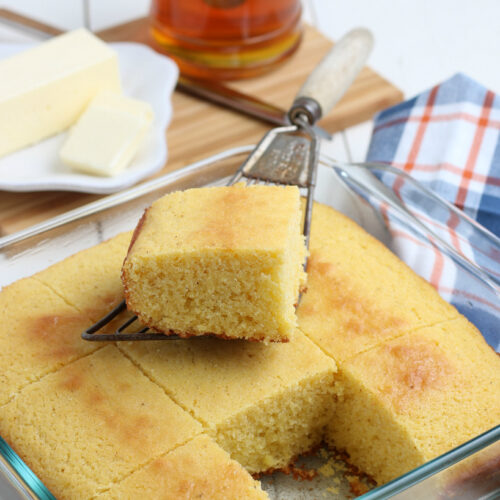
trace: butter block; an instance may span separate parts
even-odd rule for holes
[[[76,170],[93,175],[112,176],[117,174],[127,167],[139,148],[153,120],[153,112],[149,103],[125,97],[116,93],[106,92],[95,97],[73,128],[60,153],[62,161]]]
[[[118,62],[115,52],[91,33],[84,29],[79,29],[57,37],[12,57],[0,61],[0,157],[37,142],[66,129],[74,123],[95,96],[105,90],[117,91],[121,90]]]

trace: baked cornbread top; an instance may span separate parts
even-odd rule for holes
[[[500,358],[486,343],[478,330],[462,317],[430,328],[425,328],[390,341],[376,348],[366,352],[343,364],[343,371],[365,388],[379,404],[383,405],[393,416],[394,420],[406,430],[426,460],[430,459],[493,427],[500,421]]]
[[[198,339],[194,341],[174,341],[150,343],[141,342],[120,344],[121,349],[144,369],[147,374],[170,394],[174,400],[189,410],[208,426],[213,427],[236,415],[257,402],[299,382],[307,377],[319,373],[336,371],[336,364],[298,330],[293,339],[289,343],[266,345],[260,343],[240,341],[227,341],[215,339]]]
[[[162,389],[153,383],[114,346],[107,346],[94,353],[61,369],[26,387],[9,403],[1,408],[0,435],[11,443],[28,465],[44,478],[44,482],[57,498],[88,499],[126,476],[143,464],[173,449],[201,432],[201,426],[167,396]]]
[[[122,300],[123,288],[119,278],[121,267],[133,232],[126,232],[118,235],[109,240],[80,252],[36,274],[36,278],[50,287],[72,305],[89,316],[95,322],[102,317]]]
[[[423,326],[429,326],[438,322],[458,317],[459,313],[441,298],[431,285],[417,275],[381,243],[344,215],[327,206],[316,203],[314,207],[308,266],[308,285],[297,310],[297,314],[300,328],[327,352],[340,362],[390,339]]]
[[[0,294],[0,312],[2,320],[0,324],[0,405],[5,403],[16,394],[19,389],[64,365],[96,350],[99,346],[83,341],[79,334],[93,322],[89,317],[70,305],[52,290],[34,278],[25,278],[3,288]]]
[[[201,435],[167,454],[155,460],[150,464],[134,473],[102,495],[98,496],[96,500],[113,499],[120,500],[124,498],[166,500],[190,500],[194,499],[213,500],[234,500],[238,499],[263,500],[270,498],[262,491],[258,482],[253,480],[251,476],[236,462],[230,459],[229,455],[205,435]]]
[[[299,208],[300,200],[299,190],[295,187],[267,186],[248,186],[238,184],[233,186],[195,189],[171,193],[153,203],[134,234],[135,242],[131,245],[130,256],[136,253],[151,253],[180,252],[206,248],[229,249],[241,250],[280,249],[289,242],[290,227]]]

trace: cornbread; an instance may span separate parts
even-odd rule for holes
[[[382,483],[493,427],[500,418],[500,360],[487,345],[478,331],[390,252],[346,218],[329,208],[316,204],[313,214],[308,288],[298,309],[299,327],[288,343],[263,344],[210,338],[162,342],[124,343],[105,347],[80,341],[81,325],[95,319],[124,297],[119,272],[131,234],[123,234],[0,291],[3,325],[14,321],[19,327],[0,329],[2,381],[6,396],[0,409],[0,433],[59,498],[160,498],[174,491],[174,498],[192,498],[200,492],[207,498],[259,498],[260,492],[231,459],[255,473],[287,465],[292,456],[312,447],[324,438],[332,445],[347,451],[353,463]],[[52,335],[67,340],[60,353],[50,351],[59,343],[46,343]],[[33,323],[55,315],[48,329],[33,328]],[[74,322],[61,320],[65,314],[74,315]]]
[[[320,443],[327,423],[332,414],[338,391],[334,381],[335,364],[298,330],[290,343],[268,345],[238,341],[229,342],[212,338],[184,341],[120,343],[119,347],[178,403],[204,425],[207,432],[236,460],[252,473],[286,466],[294,456],[306,451]]]
[[[420,327],[428,326],[460,316],[457,310],[443,300],[432,286],[418,276],[381,243],[344,215],[325,205],[315,204],[313,212],[313,222],[310,243],[310,257],[308,263],[308,285],[297,310],[300,328],[326,352],[339,363],[365,350],[372,348],[385,341]]]
[[[123,288],[119,278],[121,266],[125,257],[132,233],[126,232],[118,235],[113,238],[98,245],[91,247],[55,264],[33,276],[33,278],[41,282],[51,289],[79,311],[89,316],[94,322],[101,318],[120,302],[123,300]],[[84,345],[88,343],[81,341]]]
[[[40,476],[46,485],[57,498],[83,499],[88,500],[101,491],[107,489],[144,464],[186,442],[201,432],[201,425],[168,398],[163,390],[149,380],[113,346],[108,346],[67,366],[22,389],[11,402],[1,408],[0,433],[35,473]]]
[[[187,336],[210,334],[227,338],[241,338],[264,341],[288,341],[292,336],[297,323],[294,306],[297,301],[300,287],[305,282],[305,274],[302,268],[306,253],[301,227],[299,190],[295,187],[261,186],[239,186],[193,189],[167,195],[155,202],[144,214],[136,229],[128,255],[123,266],[122,276],[128,308],[138,314],[143,323],[157,330]]]
[[[308,286],[297,311],[301,330],[337,361],[339,382],[344,394],[336,406],[336,414],[330,423],[327,439],[329,443],[348,452],[353,463],[381,484],[475,436],[498,422],[499,393],[500,360],[486,343],[479,332],[450,305],[445,302],[429,284],[419,277],[386,248],[345,216],[326,206],[317,204],[314,208],[308,271]],[[447,381],[438,387],[441,392],[423,391],[411,411],[411,423],[402,419],[397,406],[381,403],[383,391],[398,391],[401,398],[410,397],[415,391],[405,383],[414,379],[418,385],[427,371],[434,375],[442,369],[439,364],[445,348],[449,349],[451,372],[444,371],[441,377]],[[407,353],[396,369],[391,363],[384,364],[382,352]],[[406,339],[408,348],[391,350],[391,346],[398,345],[399,339]],[[459,381],[470,376],[470,380],[454,395]],[[477,352],[467,363],[463,357],[469,350]],[[458,398],[462,405],[452,406],[447,398]],[[420,442],[420,433],[428,432],[425,445]],[[465,408],[471,408],[472,415],[460,417]],[[491,414],[480,423],[477,415],[487,413]],[[437,343],[442,353],[432,357]],[[371,387],[380,382],[381,376],[385,385]],[[472,371],[478,372],[482,376],[472,376]],[[402,386],[395,388],[397,379]],[[429,406],[424,405],[429,397]]]
[[[155,460],[150,464],[132,474],[106,492],[96,497],[96,500],[114,499],[118,500],[129,499],[183,500],[199,499],[208,500],[264,500],[270,498],[262,490],[259,483],[253,479],[243,468],[207,436],[201,435]]]
[[[93,323],[89,317],[68,304],[45,285],[32,278],[26,278],[3,288],[0,294],[0,310],[1,314],[0,331],[0,405],[6,403],[23,387],[39,379],[46,374],[52,372],[65,365],[96,350],[99,346],[82,341],[78,334]]]
[[[429,328],[424,328],[387,342],[344,363],[340,371],[340,380],[344,390],[344,399],[338,406],[328,434],[328,440],[337,447],[347,450],[353,462],[381,483],[385,482],[451,449],[498,424],[500,420],[500,361],[497,354],[487,345],[479,332],[463,317]]]

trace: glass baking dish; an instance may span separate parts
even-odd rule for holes
[[[420,244],[441,253],[443,258],[463,283],[470,284],[479,300],[476,304],[487,304],[487,312],[482,313],[481,306],[472,305],[467,295],[448,292],[445,298],[449,300],[479,328],[491,346],[498,351],[500,347],[500,275],[487,257],[500,254],[500,240],[456,209],[431,193],[403,173],[386,165],[374,164],[343,164],[321,155],[315,199],[344,213],[394,251],[391,232],[396,226],[399,232],[405,232]],[[244,146],[226,151],[118,194],[112,195],[27,229],[0,239],[0,287],[36,272],[79,251],[134,227],[143,210],[157,198],[171,191],[208,185],[223,185],[253,146]],[[385,485],[375,488],[360,497],[366,500],[393,498],[403,499],[434,498],[497,498],[500,493],[500,425]],[[262,479],[263,486],[273,499],[330,498],[353,498],[353,488],[345,473],[326,477],[319,474],[310,481],[296,481],[280,472]],[[0,497],[12,499],[54,499],[51,494],[8,445],[0,437]],[[326,461],[324,452],[301,459],[303,466],[316,468]],[[474,242],[475,253],[459,252],[453,242],[457,240]],[[455,237],[450,239],[449,222],[454,216],[459,222],[454,224]],[[394,177],[400,177],[398,192],[388,188]],[[488,321],[481,321],[488,314]]]

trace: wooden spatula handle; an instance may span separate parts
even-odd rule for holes
[[[308,78],[298,93],[290,111],[290,116],[293,122],[293,117],[311,98],[316,103],[309,103],[312,114],[311,118],[315,121],[328,113],[344,94],[350,86],[363,67],[373,47],[373,36],[369,30],[362,28],[355,28],[339,40],[321,61]],[[315,107],[317,111],[312,111]]]

